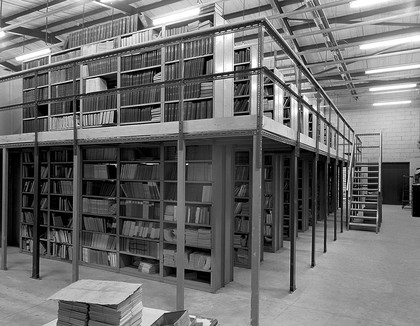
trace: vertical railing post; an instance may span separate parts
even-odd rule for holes
[[[8,218],[8,186],[9,182],[8,177],[9,176],[8,171],[9,168],[8,163],[8,149],[3,147],[2,154],[2,216],[2,220],[1,224],[2,228],[1,233],[1,259],[0,270],[7,270],[7,246],[8,242],[7,240]]]

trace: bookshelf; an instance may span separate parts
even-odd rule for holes
[[[158,145],[157,146],[143,147],[121,148],[120,154],[119,177],[120,183],[119,214],[119,258],[120,270],[131,274],[161,275],[161,228],[161,196],[162,172],[161,149]]]
[[[267,152],[263,157],[263,184],[262,219],[262,235],[264,252],[276,252],[282,245],[282,239],[280,215],[281,206],[282,202],[280,198],[282,194],[281,188],[283,187],[282,181],[280,175],[280,171],[281,163],[279,154]]]
[[[249,151],[241,150],[237,150],[234,154],[234,183],[233,196],[234,200],[233,205],[233,217],[234,221],[233,236],[234,265],[239,267],[250,268],[251,262],[251,192],[251,173],[250,169],[251,163],[251,155]]]
[[[42,150],[40,153],[40,200],[39,204],[40,212],[40,254],[49,258],[68,260],[72,259],[72,185],[72,150],[68,149],[53,149],[49,150]],[[23,151],[22,166],[22,209],[21,232],[21,250],[25,252],[32,252],[33,244],[34,202],[34,168],[33,153],[30,151]]]
[[[213,215],[213,186],[213,149],[211,145],[191,145],[186,147],[186,176],[185,201],[186,205],[185,228],[185,280],[199,283],[210,288],[214,288],[219,284],[216,266],[219,266],[216,262],[220,259],[215,251],[215,221]],[[176,207],[177,189],[176,183],[177,171],[176,146],[166,146],[164,150],[165,164],[164,172],[165,182],[164,187],[165,191],[164,198],[163,227],[163,278],[175,279],[176,274],[176,256],[177,252],[176,237],[176,231],[177,211]]]
[[[283,167],[282,165],[283,184],[282,197],[283,198],[282,205],[282,216],[283,240],[290,240],[290,227],[291,209],[290,186],[291,177],[290,172],[290,158],[283,155],[282,160]]]
[[[115,147],[100,148],[87,148],[83,150],[82,181],[82,213],[81,215],[82,227],[80,231],[81,247],[81,261],[89,264],[116,269],[118,267],[117,252],[117,169],[118,149]]]
[[[255,97],[256,96],[252,96],[254,93],[253,89],[255,84],[254,76],[244,75],[238,73],[234,79],[234,101],[233,114],[237,116],[240,115],[247,115],[251,114],[252,102]],[[251,46],[243,46],[239,47],[235,47],[234,52],[234,63],[233,67],[235,72],[239,72],[245,70],[253,68],[255,64],[254,62],[255,58],[254,51],[255,53],[255,47]]]
[[[298,171],[297,169],[298,177],[298,190],[297,188],[298,195],[297,193],[298,199],[298,214],[297,227],[297,231],[301,232],[305,231],[305,219],[304,208],[305,210],[304,203],[305,199],[304,196],[304,192],[303,167],[304,163],[302,159],[298,159]]]
[[[49,158],[48,170],[50,178],[44,181],[45,173],[41,175],[41,183],[49,185],[49,204],[46,204],[46,212],[41,212],[48,215],[49,236],[49,253],[51,257],[66,260],[72,260],[73,255],[72,236],[73,192],[73,153],[72,149],[52,149],[46,153]],[[45,194],[41,188],[41,195]],[[43,165],[40,166],[42,171]]]

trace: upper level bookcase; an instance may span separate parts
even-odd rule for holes
[[[220,69],[225,48],[225,37],[209,37],[166,45],[147,46],[148,42],[161,38],[208,28],[224,23],[219,5],[213,4],[200,7],[200,16],[185,21],[145,28],[145,18],[140,14],[85,29],[71,34],[66,43],[67,49],[23,64],[23,69],[38,67],[79,57],[86,58],[79,66],[59,66],[55,69],[38,75],[24,77],[23,82],[24,103],[52,99],[57,99],[49,104],[24,106],[22,132],[35,132],[35,116],[39,121],[38,131],[61,130],[70,129],[75,126],[84,128],[143,123],[167,122],[179,120],[179,106],[183,106],[184,120],[205,119],[214,117],[214,81],[210,80],[184,85],[175,84],[164,87],[156,83],[175,79],[209,75]],[[144,43],[146,48],[127,54],[98,59],[88,59],[91,55],[129,46]],[[61,98],[80,94],[89,94],[81,100],[61,100]],[[123,88],[132,88],[124,92],[103,92]],[[144,88],[138,89],[141,84]]]

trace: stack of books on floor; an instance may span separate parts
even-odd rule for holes
[[[93,280],[80,280],[59,291],[49,299],[59,300],[57,326],[79,326],[90,325],[94,326],[121,325],[141,325],[143,307],[142,300],[142,285],[122,282]]]

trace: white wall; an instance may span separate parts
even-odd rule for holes
[[[419,147],[420,135],[420,105],[419,101],[414,101],[411,105],[407,106],[393,107],[374,107],[370,105],[357,105],[356,102],[352,108],[347,107],[340,110],[345,118],[350,124],[356,133],[365,133],[382,131],[383,137],[383,162],[410,162],[410,176],[414,175],[415,168],[420,168],[420,151]]]

